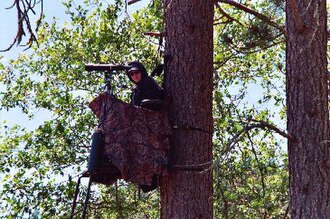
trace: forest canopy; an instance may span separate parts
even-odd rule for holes
[[[29,49],[8,64],[0,60],[1,111],[20,110],[34,123],[40,112],[46,113],[47,119],[34,129],[17,124],[12,126],[3,121],[0,136],[0,173],[1,187],[0,216],[11,218],[26,216],[48,218],[54,216],[64,217],[69,215],[77,179],[87,166],[91,134],[98,121],[86,105],[103,90],[103,73],[89,73],[84,71],[84,63],[123,63],[133,60],[141,60],[146,66],[149,72],[159,63],[163,61],[164,43],[159,38],[145,35],[145,32],[162,32],[164,28],[163,17],[163,6],[160,0],[150,1],[147,6],[127,15],[126,2],[118,0],[109,2],[92,0],[77,3],[73,0],[63,3],[68,21],[64,25],[58,24],[56,19],[50,21],[40,20],[37,31],[28,32],[36,37],[27,41]],[[284,17],[284,1],[250,1],[237,4],[233,1],[218,0],[215,4],[214,27],[214,51],[213,108],[214,130],[213,134],[214,214],[216,218],[275,218],[285,217],[289,205],[287,164],[285,124],[285,111],[284,58],[285,54]],[[140,195],[136,186],[119,180],[115,185],[109,187],[94,185],[89,208],[90,216],[106,218],[159,218],[159,191]],[[114,75],[113,79],[115,95],[127,102],[132,85],[124,74]],[[87,190],[83,189],[81,193],[82,198]],[[20,43],[22,38],[17,38],[15,42]],[[155,78],[161,83],[163,77]]]

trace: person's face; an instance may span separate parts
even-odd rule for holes
[[[130,70],[129,74],[132,79],[135,83],[137,83],[141,81],[141,71],[135,70],[131,71]]]

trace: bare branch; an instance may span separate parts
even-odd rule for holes
[[[285,213],[282,219],[286,219],[289,213],[290,208],[290,204],[289,203],[286,209]]]
[[[217,66],[214,68],[218,69],[222,67],[224,65],[230,60],[232,59],[232,57],[236,54],[232,54],[227,57],[221,62],[216,62],[212,63]]]
[[[294,137],[289,134],[286,133],[275,126],[271,124],[266,122],[267,121],[261,121],[252,119],[251,121],[259,123],[260,124],[254,124],[255,127],[253,128],[259,128],[266,129],[266,128],[274,131],[284,137],[290,140],[294,141],[295,139]]]
[[[256,11],[251,9],[244,5],[232,0],[215,0],[216,2],[225,3],[235,7],[248,13],[253,15],[261,20],[265,22],[269,25],[277,29],[283,34],[285,34],[285,31],[283,26],[279,26],[276,22],[273,21],[268,17]]]
[[[20,45],[24,36],[26,35],[24,25],[25,25],[27,30],[29,34],[29,41],[24,45],[29,47],[27,49],[31,47],[33,43],[33,42],[37,42],[37,40],[36,33],[41,23],[41,21],[43,14],[43,0],[38,1],[34,0],[14,0],[13,4],[9,7],[5,9],[13,9],[15,6],[17,13],[17,25],[18,23],[16,35],[13,41],[9,46],[9,47],[3,50],[0,50],[0,52],[4,52],[9,51],[16,43],[16,45]],[[40,4],[40,14],[38,19],[35,31],[33,31],[29,15],[29,13],[36,14],[34,10],[37,4]]]
[[[128,2],[128,6],[129,5],[133,4],[140,1],[142,0],[129,0]]]
[[[256,151],[254,145],[254,143],[250,134],[248,132],[247,134],[248,138],[251,144],[252,153],[253,153],[257,162],[259,171],[260,171],[261,178],[261,182],[262,186],[263,196],[262,196],[264,199],[265,195],[266,186],[265,183],[265,177],[263,165],[261,163],[259,159]]]
[[[4,9],[12,9],[16,4],[16,0],[15,0],[12,5]]]
[[[275,126],[267,122],[263,121],[256,120],[252,119],[248,119],[248,121],[245,127],[236,134],[226,145],[226,149],[224,153],[225,154],[231,151],[238,142],[250,131],[257,128],[265,129],[269,129],[292,141],[293,141],[297,140],[292,136],[286,133]]]
[[[251,45],[250,47],[245,46],[247,47],[238,48],[238,46],[235,46],[232,42],[228,41],[228,47],[233,50],[237,53],[249,54],[256,53],[261,51],[272,47],[282,43],[285,41],[283,40],[278,40],[280,41],[275,41],[268,45],[258,47],[260,48],[258,49],[251,50],[253,49]],[[259,40],[251,43],[249,44],[254,45],[258,45]],[[280,35],[278,36],[273,37],[273,39],[280,37]]]
[[[239,24],[243,26],[243,24],[238,20],[234,18],[224,11],[221,7],[220,3],[218,3],[220,2],[216,3],[216,6],[219,11],[222,15],[228,19],[227,23],[228,22],[230,22],[235,21]]]

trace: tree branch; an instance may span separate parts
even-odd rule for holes
[[[258,165],[258,168],[260,172],[261,177],[262,193],[262,198],[265,198],[266,191],[265,178],[264,170],[263,166],[260,161],[254,146],[254,142],[253,142],[252,138],[248,132],[247,134],[248,138],[251,144],[251,149],[253,154],[254,154],[256,161]]]
[[[285,32],[284,27],[279,26],[276,22],[273,21],[268,17],[256,11],[251,9],[244,5],[232,0],[215,0],[216,2],[225,3],[235,7],[248,13],[253,15],[266,23],[271,26],[277,29],[282,33],[285,34]]]
[[[264,121],[261,121],[252,119],[251,121],[259,123],[260,124],[254,124],[254,128],[260,128],[264,129],[266,128],[274,131],[284,137],[290,140],[294,141],[296,139],[291,135],[286,133],[275,126]]]
[[[222,15],[227,18],[227,22],[230,22],[235,21],[239,24],[243,26],[243,24],[238,20],[234,18],[224,11],[221,7],[220,3],[218,2],[217,1],[216,6],[217,8]],[[218,23],[213,24],[215,25]]]
[[[14,0],[13,4],[9,7],[5,9],[11,9],[15,7],[16,5],[17,17],[17,23],[18,25],[16,35],[14,39],[12,44],[9,45],[9,47],[3,50],[0,50],[0,52],[5,52],[10,50],[15,44],[19,45],[22,41],[23,36],[27,35],[26,34],[24,30],[24,24],[25,24],[30,36],[28,41],[25,45],[29,48],[31,47],[33,42],[37,42],[37,40],[36,33],[41,21],[43,14],[43,0],[41,0],[38,2],[34,1],[20,0]],[[38,4],[40,4],[40,14],[38,20],[37,19],[37,24],[35,32],[33,31],[32,26],[30,20],[29,14],[31,11],[34,15],[35,14],[34,7]]]
[[[238,48],[238,46],[233,44],[232,42],[228,41],[228,47],[233,50],[237,53],[250,54],[259,52],[284,42],[283,40],[278,40],[280,41],[273,41],[271,44],[263,46],[259,46],[259,49],[252,50],[253,48],[252,46],[250,47],[245,46],[247,47]],[[253,44],[258,45],[258,41],[257,41],[250,43]],[[274,39],[278,37],[280,36],[275,36]]]
[[[245,127],[241,130],[226,144],[226,148],[227,148],[224,153],[225,154],[231,151],[236,144],[250,131],[253,129],[258,128],[265,129],[269,129],[273,131],[290,140],[295,141],[296,139],[292,136],[286,133],[275,126],[264,121],[255,120],[253,119],[249,119]],[[251,122],[254,122],[252,125]]]
[[[292,12],[294,22],[296,25],[297,31],[299,32],[303,31],[303,30],[305,26],[301,19],[300,14],[299,16],[299,11],[297,3],[297,0],[289,0],[290,4],[290,8]]]

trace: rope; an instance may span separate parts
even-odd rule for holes
[[[171,169],[175,170],[188,171],[197,172],[201,173],[209,171],[213,166],[213,162],[211,159],[210,161],[203,163],[197,164],[193,164],[177,165],[173,165]]]
[[[184,171],[188,171],[202,173],[209,171],[213,166],[213,160],[211,160],[209,161],[204,163],[194,164],[177,165],[173,165],[170,169]],[[197,127],[195,127],[187,125],[175,125],[171,127],[174,129],[179,129],[186,130],[197,131],[206,133],[210,135],[213,135],[213,132]]]
[[[213,132],[208,130],[203,129],[198,127],[195,127],[187,125],[176,125],[172,126],[173,129],[177,129],[190,130],[198,131],[203,132],[208,134],[213,135]]]

